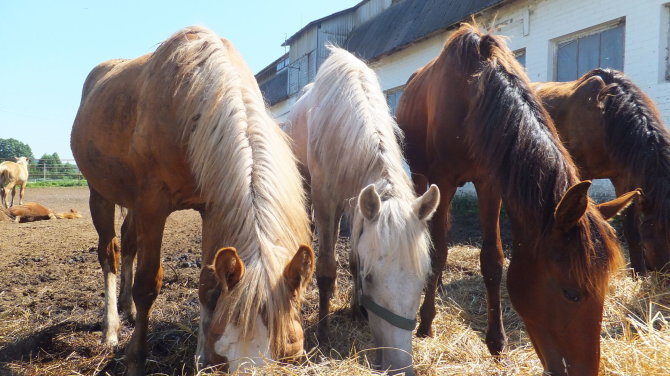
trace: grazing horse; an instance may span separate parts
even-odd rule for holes
[[[19,204],[23,205],[23,198],[25,194],[25,190],[29,175],[28,172],[28,157],[16,157],[16,162],[7,161],[0,163],[0,198],[5,208],[8,208],[13,205],[16,187],[18,185],[22,186],[19,192]],[[11,190],[11,203],[8,202],[8,197]]]
[[[161,241],[167,215],[176,210],[191,208],[200,211],[203,222],[203,260],[199,288],[201,315],[197,355],[204,364],[227,364],[231,372],[247,364],[259,364],[270,358],[280,359],[301,354],[304,349],[299,304],[303,289],[310,279],[314,264],[312,251],[307,245],[311,240],[300,174],[286,137],[267,112],[258,85],[246,64],[230,42],[201,27],[189,27],[179,31],[159,46],[154,52],[132,60],[113,60],[100,64],[89,75],[84,85],[82,101],[72,129],[71,146],[78,165],[89,183],[91,216],[99,236],[98,253],[105,280],[105,309],[103,323],[103,342],[111,346],[118,342],[119,319],[116,303],[116,274],[119,269],[119,245],[114,228],[115,203],[129,209],[122,231],[122,291],[119,306],[130,313],[135,312],[135,329],[126,350],[129,375],[144,374],[149,313],[161,286],[163,273],[160,261]],[[133,284],[132,265],[136,254],[137,265]]]
[[[629,249],[631,264],[636,274],[644,274],[647,269],[663,271],[670,274],[670,135],[654,103],[643,91],[621,72],[610,69],[594,69],[575,81],[533,83],[532,85],[555,123],[559,136],[575,161],[582,177],[591,179],[604,178],[610,179],[618,195],[640,186],[645,193],[638,203],[633,203],[624,216],[623,226]]]
[[[402,138],[402,133],[391,116],[376,75],[366,64],[345,50],[329,46],[330,55],[321,66],[313,84],[299,100],[291,111],[288,133],[293,137],[295,151],[308,172],[315,221],[319,236],[319,252],[316,271],[320,297],[319,332],[321,339],[327,340],[330,299],[335,294],[336,266],[335,244],[337,240],[340,218],[345,211],[353,218],[351,268],[354,279],[354,292],[352,296],[352,313],[360,313],[359,306],[365,308],[378,353],[378,362],[384,370],[413,374],[411,340],[421,293],[430,269],[430,241],[427,222],[439,203],[439,190],[435,185],[421,197],[417,198],[410,179],[403,168],[404,158],[397,140]]]
[[[576,168],[557,136],[551,120],[528,87],[527,77],[502,39],[479,31],[476,27],[466,24],[452,34],[438,56],[411,76],[398,107],[398,124],[405,131],[407,156],[418,187],[426,187],[426,181],[438,184],[443,198],[431,223],[431,233],[435,246],[432,275],[426,288],[426,296],[420,310],[421,322],[417,335],[422,336],[432,335],[431,323],[435,315],[435,291],[447,257],[445,228],[448,221],[448,209],[457,187],[469,181],[474,181],[479,200],[483,240],[480,262],[487,293],[488,323],[486,342],[491,354],[499,354],[506,342],[501,314],[500,287],[504,259],[499,234],[499,209],[503,198],[512,225],[513,245],[507,280],[508,291],[512,304],[521,317],[544,368],[553,375],[595,375],[598,369],[600,324],[609,275],[621,262],[620,250],[614,232],[588,197],[589,181],[579,181]],[[609,212],[615,212],[629,203],[637,193],[632,193],[606,206]]]

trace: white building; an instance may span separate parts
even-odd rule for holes
[[[470,21],[473,16],[481,26],[497,29],[496,33],[510,37],[507,43],[527,69],[530,79],[534,81],[573,80],[590,69],[600,66],[621,69],[657,103],[666,123],[670,125],[670,71],[668,43],[670,38],[670,0],[364,0],[355,6],[311,22],[283,43],[291,48],[289,52],[258,73],[256,77],[275,117],[283,122],[301,87],[312,81],[318,68],[326,56],[325,44],[331,42],[346,48],[367,61],[377,73],[393,111],[410,75],[437,55],[450,33],[462,22]]]

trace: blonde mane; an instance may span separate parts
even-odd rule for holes
[[[216,229],[202,229],[215,236],[217,247],[234,246],[246,267],[246,272],[236,288],[230,292],[231,299],[224,319],[239,324],[244,338],[253,335],[256,316],[267,313],[268,327],[274,340],[273,350],[288,338],[288,320],[284,319],[291,311],[290,303],[292,296],[283,280],[283,271],[301,244],[310,244],[311,240],[308,218],[304,208],[304,195],[301,179],[285,136],[267,112],[255,79],[231,44],[203,27],[189,27],[178,32],[162,44],[155,53],[153,61],[164,66],[159,68],[173,71],[177,82],[173,96],[178,97],[180,119],[184,124],[183,142],[188,146],[189,160],[201,195],[206,203],[206,214]]]
[[[424,276],[429,267],[430,240],[423,228],[406,223],[407,214],[411,214],[411,204],[416,197],[412,184],[404,168],[405,162],[400,145],[403,139],[402,132],[390,114],[389,108],[376,75],[366,64],[345,50],[329,45],[330,55],[320,68],[313,86],[307,94],[309,126],[309,158],[321,158],[317,161],[308,160],[310,164],[316,163],[329,172],[323,175],[324,183],[340,199],[345,200],[357,197],[362,188],[373,183],[383,202],[376,231],[380,246],[374,247],[374,251],[359,255],[363,268],[384,267],[376,261],[380,255],[372,253],[398,249],[398,243],[407,247],[395,262],[403,262],[413,268],[417,275]],[[348,204],[347,210],[351,215],[353,204]],[[355,230],[352,238],[355,242]]]

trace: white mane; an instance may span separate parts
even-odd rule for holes
[[[430,238],[417,221],[413,227],[406,220],[412,213],[411,204],[416,197],[412,183],[404,169],[405,161],[400,147],[403,137],[402,132],[390,114],[388,106],[376,75],[366,64],[343,49],[329,46],[330,55],[320,68],[313,86],[304,99],[309,102],[309,140],[308,161],[311,172],[313,165],[328,173],[323,174],[324,184],[338,199],[345,200],[356,197],[363,188],[373,183],[383,202],[377,229],[379,246],[372,249],[382,253],[402,245],[407,252],[402,253],[396,262],[407,262],[419,276],[424,276],[429,267]],[[385,267],[374,262],[378,258],[374,251],[359,255],[364,268]],[[354,222],[353,240],[357,230]]]
[[[304,209],[304,195],[300,176],[285,136],[267,112],[259,89],[253,76],[229,42],[222,40],[209,30],[199,27],[189,27],[175,34],[158,48],[154,61],[165,66],[161,69],[172,69],[179,83],[175,90],[175,97],[179,96],[181,121],[185,124],[183,138],[188,147],[190,163],[200,192],[206,203],[207,216],[218,226],[214,229],[202,229],[216,237],[216,247],[234,246],[247,268],[239,286],[233,290],[228,316],[242,327],[243,336],[252,334],[258,313],[267,312],[269,327],[281,340],[287,336],[288,329],[282,325],[281,316],[288,314],[290,297],[282,278],[284,269],[301,244],[311,244],[308,218]]]

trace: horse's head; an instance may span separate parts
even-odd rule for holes
[[[615,233],[605,221],[625,208],[640,192],[635,191],[607,203],[596,206],[589,200],[587,192],[591,181],[584,181],[573,186],[562,197],[553,214],[553,222],[545,233],[533,240],[520,238],[515,239],[519,247],[513,255],[508,272],[507,283],[510,298],[516,310],[523,319],[528,333],[546,371],[554,375],[595,375],[598,371],[600,331],[604,297],[607,288],[609,272],[620,265],[620,253]]]
[[[373,184],[361,190],[356,207],[352,232],[353,271],[355,276],[355,300],[365,309],[376,347],[380,348],[378,362],[384,370],[396,370],[412,373],[411,342],[415,319],[426,277],[430,271],[430,240],[427,230],[427,222],[436,209],[440,199],[439,190],[434,184],[423,196],[410,201],[393,197],[383,200],[377,192]]]
[[[15,157],[16,162],[17,164],[26,165],[27,167],[29,159],[26,157]]]
[[[302,291],[311,278],[314,262],[314,254],[310,247],[303,245],[284,268],[281,277],[268,291],[253,291],[249,287],[259,285],[246,283],[245,279],[264,278],[247,269],[234,248],[224,248],[219,250],[215,256],[212,269],[221,287],[208,331],[205,335],[204,354],[206,358],[206,363],[226,365],[229,372],[250,366],[261,365],[268,359],[285,359],[303,355],[303,332],[300,320],[299,303]]]

